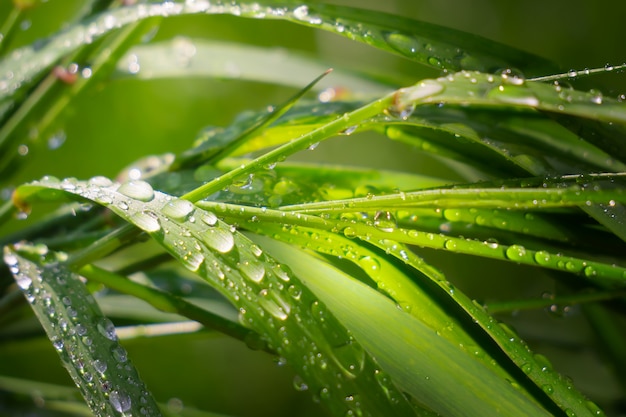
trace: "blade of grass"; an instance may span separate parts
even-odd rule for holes
[[[541,68],[540,72],[548,72],[545,67],[554,68],[543,60],[487,40],[449,29],[388,15],[378,12],[323,5],[297,6],[286,5],[274,7],[257,3],[232,2],[228,5],[214,4],[207,1],[181,3],[145,4],[117,8],[100,14],[76,25],[53,37],[41,48],[26,47],[16,51],[11,60],[0,62],[0,74],[13,73],[13,77],[0,79],[0,98],[9,97],[18,89],[62,56],[111,31],[149,17],[204,13],[209,14],[232,14],[243,17],[280,19],[329,30],[352,39],[362,41],[382,49],[403,54],[426,65],[451,70],[470,69],[488,71],[515,66],[525,69]],[[430,45],[424,48],[416,45]]]
[[[367,415],[410,415],[412,407],[393,387],[381,388],[376,381],[374,361],[352,337],[330,312],[322,311],[323,307],[287,268],[278,264],[258,247],[228,225],[220,221],[213,213],[197,208],[191,203],[153,190],[148,183],[140,181],[106,185],[72,180],[74,187],[61,186],[59,181],[57,190],[90,200],[109,208],[116,214],[148,233],[177,259],[181,264],[209,282],[239,309],[242,323],[259,333],[275,351],[289,362],[313,392],[329,392],[331,395],[320,394],[326,407],[336,413],[363,413]],[[358,395],[359,400],[346,402],[345,397]],[[45,188],[54,189],[54,185],[49,183]]]
[[[100,283],[111,289],[142,299],[161,311],[178,314],[199,322],[209,328],[219,331],[236,339],[249,343],[252,338],[260,340],[254,344],[257,348],[268,349],[256,334],[255,336],[252,331],[238,324],[197,306],[181,298],[161,290],[143,285],[93,265],[86,265],[79,269],[80,275],[92,281]]]
[[[328,265],[313,261],[311,257],[292,247],[266,238],[259,238],[262,245],[282,262],[293,266],[294,270],[325,304],[350,330],[358,341],[375,356],[383,371],[389,374],[402,390],[409,393],[420,403],[428,404],[434,411],[443,415],[484,415],[486,403],[490,404],[487,408],[495,415],[549,415],[549,413],[518,392],[506,381],[497,377],[468,355],[437,335],[412,316],[404,313],[392,302],[371,289]],[[399,362],[396,358],[414,358],[407,363]],[[449,397],[448,392],[455,392],[455,397]],[[492,394],[488,391],[492,389],[497,389]],[[447,387],[444,391],[436,387]],[[344,294],[351,294],[347,299]]]
[[[135,370],[128,360],[126,352],[118,342],[112,322],[103,316],[95,301],[77,275],[72,273],[60,264],[56,254],[46,252],[42,253],[41,249],[22,244],[13,248],[5,247],[4,260],[11,270],[18,285],[29,302],[52,343],[62,359],[65,366],[93,413],[99,416],[122,416],[126,413],[160,416],[160,411]]]
[[[275,121],[287,112],[290,108],[322,79],[330,73],[333,69],[328,69],[320,75],[289,99],[281,105],[272,109],[244,129],[233,138],[225,137],[215,137],[207,141],[176,158],[171,167],[171,170],[178,170],[191,164],[206,163],[214,163],[228,156],[251,139],[251,137]]]
[[[329,66],[321,64],[318,60],[303,54],[273,47],[267,48],[231,42],[221,42],[212,40],[178,37],[171,40],[154,43],[133,46],[117,64],[116,71],[112,75],[112,80],[130,78],[140,80],[145,80],[198,77],[225,79],[249,80],[292,87],[300,89],[326,70]],[[390,91],[393,87],[347,70],[335,68],[331,79],[322,80],[311,89],[318,92],[338,86],[346,90],[348,95],[376,94],[381,95]],[[139,72],[130,64],[141,63]]]

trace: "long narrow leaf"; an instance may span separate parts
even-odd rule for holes
[[[4,260],[11,270],[18,285],[26,297],[72,378],[94,414],[98,416],[124,416],[130,413],[134,415],[161,416],[160,410],[128,359],[125,349],[119,344],[113,323],[102,314],[96,302],[78,276],[67,269],[53,253],[47,253],[39,247],[21,245],[12,249],[7,247],[4,253]]]

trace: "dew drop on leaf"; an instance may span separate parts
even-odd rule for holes
[[[294,388],[298,391],[305,391],[309,388],[306,382],[300,376],[296,375],[293,380],[293,384]]]
[[[93,362],[94,368],[95,370],[101,374],[103,374],[106,372],[107,368],[107,364],[105,361],[98,359],[97,359]]]
[[[154,191],[151,185],[145,181],[139,180],[133,180],[124,183],[119,187],[117,191],[122,194],[126,196],[140,201],[147,202],[151,201],[154,197]]]
[[[263,252],[261,248],[254,244],[253,243],[250,247],[250,249],[254,256],[258,258],[259,257],[261,256]]]
[[[27,275],[22,273],[18,273],[15,277],[17,285],[23,290],[27,290],[31,287],[32,283],[32,279]]]
[[[197,271],[202,263],[205,259],[204,255],[199,252],[192,252],[190,251],[183,256],[182,259],[185,264],[187,268],[193,271]]]
[[[376,258],[371,256],[363,256],[358,260],[358,264],[362,267],[364,271],[369,273],[372,272],[378,272],[380,269],[380,264]]]
[[[274,274],[280,279],[285,282],[289,282],[290,280],[290,275],[292,274],[291,270],[288,266],[284,265],[276,265],[273,269]]]
[[[102,317],[97,320],[96,325],[97,331],[108,339],[112,341],[116,341],[117,337],[114,324],[106,317]]]
[[[457,243],[455,240],[449,239],[444,242],[444,245],[445,249],[452,251],[455,251],[457,248]]]
[[[216,225],[218,221],[218,220],[217,216],[213,213],[211,212],[207,212],[207,213],[202,216],[201,215],[201,220],[207,225],[212,227]]]
[[[549,264],[551,260],[551,254],[545,251],[537,251],[534,256],[535,262],[539,264],[540,265],[547,265]]]
[[[172,218],[179,221],[183,221],[192,213],[194,209],[194,205],[190,201],[179,199],[166,203],[162,210],[163,214]]]
[[[299,20],[303,20],[307,18],[308,14],[308,8],[306,5],[302,5],[295,8],[293,12],[293,16],[297,19]]]
[[[147,210],[146,211],[138,212],[132,215],[130,219],[136,226],[149,233],[153,233],[159,231],[161,227],[158,217],[154,212]]]
[[[523,85],[525,82],[525,77],[523,73],[519,70],[512,68],[508,68],[501,71],[501,77],[504,84],[515,85]]]
[[[290,309],[289,305],[273,291],[268,291],[266,288],[259,293],[259,297],[258,302],[261,307],[275,318],[281,321],[287,320]]]
[[[511,260],[517,262],[521,261],[525,258],[526,254],[526,250],[523,246],[517,245],[512,245],[507,248],[506,253],[506,257]]]
[[[116,345],[111,350],[112,355],[117,362],[122,363],[126,362],[127,360],[127,353],[125,349],[122,346]]]
[[[239,264],[239,269],[244,276],[252,281],[256,283],[260,283],[263,279],[266,272],[264,267],[262,263],[255,261],[244,261]]]
[[[95,176],[88,180],[88,184],[100,187],[108,187],[112,185],[113,185],[113,183],[109,178],[102,176]]]
[[[132,402],[130,396],[124,392],[117,390],[113,390],[109,395],[109,401],[112,407],[119,413],[125,413],[130,410]]]
[[[287,289],[287,291],[291,297],[295,299],[295,300],[299,300],[301,297],[302,291],[297,287],[293,285],[290,285]]]
[[[234,239],[233,234],[229,231],[225,229],[220,227],[215,228],[206,230],[202,235],[204,242],[211,248],[221,253],[226,253],[230,251],[234,246]]]

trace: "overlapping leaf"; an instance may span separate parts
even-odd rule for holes
[[[393,376],[400,370],[395,368],[381,388],[380,370],[371,361],[369,353],[380,359],[382,346],[370,345],[371,340],[366,334],[354,339],[334,317],[334,313],[309,293],[309,281],[302,282],[285,267],[275,263],[261,249],[223,223],[211,212],[194,207],[192,203],[156,192],[146,182],[136,181],[118,185],[97,178],[87,182],[68,181],[53,183],[38,183],[21,187],[16,198],[28,201],[34,198],[50,197],[49,193],[64,190],[105,205],[119,215],[149,233],[186,266],[211,282],[239,308],[242,321],[259,332],[281,356],[285,357],[297,369],[311,389],[316,389],[334,411],[343,408],[373,415],[387,407],[396,412],[407,407],[392,384]],[[404,376],[401,389],[408,392],[429,408],[444,413],[455,412],[463,403],[451,404],[440,395],[441,386],[428,380],[457,385],[456,392],[469,390],[466,399],[471,398],[480,380],[486,385],[480,391],[496,386],[507,392],[505,401],[498,400],[492,407],[505,415],[525,409],[534,414],[540,413],[538,408],[510,387],[508,383],[476,364],[470,356],[457,357],[453,372],[440,373],[430,360],[421,360],[411,364],[413,371],[426,376],[425,383],[415,385]],[[413,318],[397,311],[393,304],[384,301],[378,308],[382,309],[380,317],[401,314],[392,320],[399,322],[419,338],[403,349],[412,349],[419,345],[424,357],[441,358],[440,352],[458,349]],[[492,396],[486,395],[472,405],[477,414],[484,406],[483,401]],[[466,378],[450,378],[463,370],[469,372]],[[302,362],[302,350],[310,351],[311,357]],[[353,319],[343,321],[351,331],[355,325]],[[361,338],[367,341],[367,353],[360,345]],[[395,343],[402,345],[401,330]],[[479,381],[469,376],[480,374]],[[382,392],[370,391],[379,386]],[[365,292],[362,297],[375,297]],[[465,365],[458,364],[467,360]]]
[[[129,360],[125,349],[119,344],[113,323],[102,314],[94,299],[78,276],[61,263],[63,258],[59,255],[47,252],[47,248],[21,245],[14,248],[5,248],[4,260],[46,332],[72,378],[95,416],[120,416],[129,415],[161,416],[160,410]]]

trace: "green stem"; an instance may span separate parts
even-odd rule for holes
[[[10,37],[15,24],[19,18],[22,11],[23,10],[17,7],[12,7],[11,11],[5,20],[0,29],[0,53],[4,52],[5,47],[7,41]]]
[[[334,219],[325,219],[312,215],[263,208],[245,207],[221,203],[203,201],[196,204],[200,207],[239,220],[249,220],[254,216],[257,221],[318,228],[339,233],[350,238],[358,238],[367,241],[392,241],[421,247],[477,256],[567,272],[579,275],[602,287],[626,287],[626,268],[620,266],[544,251],[531,250],[519,245],[503,245],[451,236],[439,233],[429,233],[412,229],[405,229],[394,227],[379,227],[359,222]]]
[[[338,119],[289,142],[271,151],[266,153],[247,164],[244,164],[184,195],[181,198],[194,202],[201,200],[226,186],[239,177],[252,173],[262,167],[282,160],[295,153],[306,149],[345,130],[381,113],[394,106],[395,97],[394,93],[344,115]]]
[[[12,218],[13,215],[17,210],[13,203],[9,200],[0,205],[0,226],[2,225]]]
[[[126,224],[108,234],[84,249],[71,255],[67,261],[68,267],[75,270],[86,264],[93,262],[114,251],[133,238],[139,235],[142,231],[136,228],[131,224]]]
[[[125,277],[92,265],[86,265],[77,270],[79,274],[90,280],[103,284],[107,287],[143,300],[159,310],[170,313],[178,314],[200,323],[207,327],[218,331],[241,341],[248,343],[252,340],[261,341],[259,334],[237,323],[203,309],[185,300],[158,289],[149,287],[135,282]],[[264,343],[254,343],[255,347],[271,352],[268,346]]]

